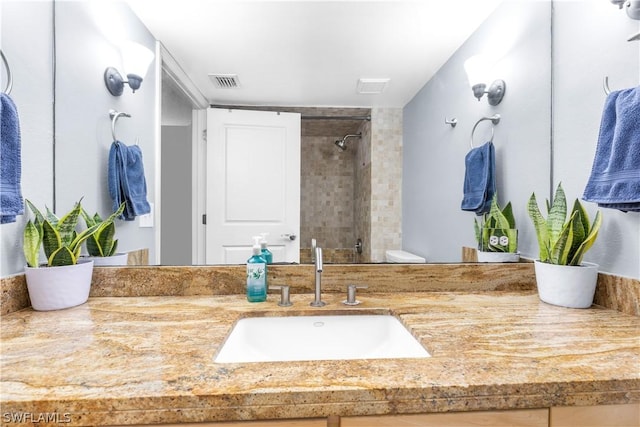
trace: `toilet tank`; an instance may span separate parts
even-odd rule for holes
[[[425,263],[426,259],[424,258],[406,251],[400,250],[387,250],[385,254],[387,262],[396,263]]]

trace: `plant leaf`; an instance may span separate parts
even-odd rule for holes
[[[23,247],[24,256],[28,266],[35,268],[39,266],[39,251],[42,239],[41,234],[37,226],[30,220],[29,220],[26,225],[24,230],[23,237],[24,238]]]
[[[481,228],[476,218],[474,218],[474,229],[476,240],[479,245],[481,245],[482,242],[481,237]]]
[[[87,227],[90,227],[96,224],[95,217],[91,217],[84,209],[81,210],[81,214],[84,220]]]
[[[548,229],[545,218],[542,215],[540,211],[536,200],[535,193],[532,194],[529,200],[527,210],[535,228],[539,247],[539,257],[541,262],[548,262],[550,254],[549,237]]]
[[[579,248],[585,239],[589,231],[589,222],[585,224],[583,215],[587,215],[587,213],[577,199],[576,199],[574,203],[572,211],[573,225],[573,238],[571,247],[566,262],[570,264]]]
[[[85,242],[88,238],[99,230],[102,224],[99,224],[84,230],[76,236],[72,242],[68,246],[70,250],[74,253],[80,249],[80,245]]]
[[[550,264],[566,265],[568,254],[570,250],[573,238],[573,221],[574,217],[572,216],[571,220],[566,224],[563,227],[555,243],[552,248],[550,255]]]
[[[86,241],[86,245],[87,251],[90,256],[94,256],[99,257],[104,256],[97,240],[96,234],[92,234]]]
[[[547,226],[549,233],[549,239],[550,247],[554,247],[556,244],[565,225],[565,221],[567,216],[567,210],[566,197],[561,185],[559,182],[556,192],[555,197],[552,203],[547,220]]]
[[[76,230],[78,219],[81,213],[82,209],[80,202],[77,202],[72,210],[63,216],[55,227],[59,232],[61,241],[63,246],[69,246],[74,239],[77,237]]]
[[[570,265],[579,265],[582,263],[582,259],[584,255],[592,246],[595,242],[600,228],[602,223],[602,216],[600,211],[598,211],[594,220],[594,222],[589,231],[589,233],[585,239],[576,251],[573,257],[570,261]]]
[[[50,223],[52,226],[56,227],[59,221],[59,219],[53,212],[52,213],[48,207],[45,207],[46,211],[45,219],[47,219]]]
[[[33,213],[36,218],[36,222],[40,223],[44,222],[44,217],[43,215],[37,207],[31,202],[27,199],[25,199],[26,202],[28,206]]]
[[[113,241],[113,244],[110,251],[106,256],[112,256],[116,253],[118,245],[118,241],[117,239]]]
[[[54,252],[60,248],[62,244],[59,233],[49,221],[45,219],[42,225],[42,240],[45,256],[49,259]]]
[[[511,228],[508,219],[504,215],[500,209],[497,202],[497,195],[494,194],[491,204],[489,215],[494,221],[490,228],[505,229]]]
[[[96,237],[98,245],[101,249],[102,256],[110,256],[106,255],[112,250],[113,243],[113,239],[115,235],[115,225],[113,222],[109,222],[106,226],[99,231],[100,234],[96,233]]]
[[[507,220],[509,225],[509,227],[507,228],[514,229],[516,228],[515,222],[515,218],[514,216],[511,202],[508,202],[504,209],[503,208],[502,213]]]
[[[64,246],[57,250],[49,257],[48,262],[48,266],[59,266],[74,265],[78,259],[76,257],[68,247]]]

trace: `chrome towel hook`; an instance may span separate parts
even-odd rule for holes
[[[7,83],[5,88],[3,92],[8,95],[11,93],[13,82],[11,71],[7,60],[2,50],[0,48],[0,56],[6,70],[7,76]]]
[[[477,121],[473,127],[471,132],[471,136],[470,145],[472,149],[474,148],[473,141],[474,132],[475,132],[477,126],[483,121],[489,120],[492,122],[491,133],[491,138],[489,142],[493,141],[495,125],[496,125],[500,122],[501,116],[498,114],[496,114],[490,117],[483,117]]]
[[[112,109],[110,110],[109,111],[109,115],[112,120],[111,125],[112,135],[114,143],[115,142],[119,141],[118,140],[115,133],[115,126],[117,121],[120,116],[125,117],[131,117],[131,115],[127,113],[123,112],[119,112],[113,109]]]
[[[612,92],[609,85],[609,80],[608,76],[605,76],[603,80],[603,88],[606,95],[608,95]]]

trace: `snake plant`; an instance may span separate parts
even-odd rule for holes
[[[515,220],[510,202],[502,209],[499,207],[496,194],[494,194],[489,212],[485,215],[481,224],[474,218],[474,224],[475,234],[479,249],[486,252],[498,252],[515,253],[517,250],[517,230],[515,224]]]
[[[83,208],[81,214],[88,228],[103,224],[103,227],[99,229],[94,233],[88,237],[85,243],[87,251],[90,256],[99,257],[108,257],[113,256],[116,252],[118,240],[114,239],[116,226],[114,220],[118,216],[124,211],[125,203],[122,203],[117,211],[104,221],[97,212],[91,217]]]
[[[577,266],[581,264],[584,254],[591,248],[595,241],[602,222],[602,214],[598,211],[591,225],[587,212],[577,198],[573,205],[567,222],[567,204],[565,192],[559,182],[552,205],[547,199],[547,218],[544,218],[539,209],[534,192],[530,198],[528,204],[528,213],[535,227],[539,246],[539,253],[540,261],[552,264]]]
[[[28,267],[39,267],[39,255],[41,246],[47,259],[47,266],[63,266],[76,264],[79,258],[82,243],[95,233],[100,232],[108,226],[108,220],[100,224],[97,224],[78,233],[76,229],[78,221],[82,211],[81,201],[77,202],[71,211],[59,218],[47,208],[44,215],[31,201],[25,200],[36,218],[33,222],[30,218],[25,227],[23,235],[24,239],[23,250]],[[115,218],[117,214],[112,214],[111,223]]]

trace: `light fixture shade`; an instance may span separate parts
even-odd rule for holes
[[[464,66],[470,86],[472,87],[477,84],[490,82],[490,76],[491,66],[485,55],[475,55],[465,60]]]
[[[153,60],[155,55],[151,50],[138,43],[129,41],[122,44],[120,48],[121,52],[122,62],[125,74],[132,74],[139,77],[143,80],[148,70],[149,66]]]

